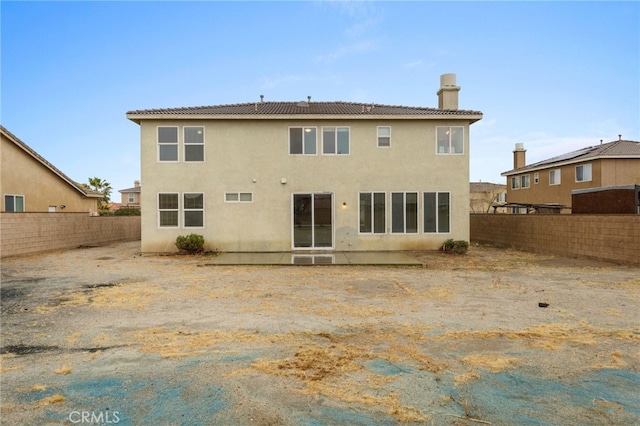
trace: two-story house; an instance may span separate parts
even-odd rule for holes
[[[97,213],[98,209],[98,201],[104,196],[100,193],[93,191],[74,181],[21,140],[2,126],[0,126],[0,138],[1,142],[0,155],[1,170],[0,183],[0,193],[2,193],[2,213],[34,212]]]
[[[526,166],[526,151],[521,143],[516,144],[514,152],[514,168],[501,174],[507,178],[507,204],[514,206],[514,212],[524,212],[556,207],[564,213],[570,213],[572,204],[572,192],[594,188],[614,187],[640,184],[640,142],[624,140],[619,135],[619,140],[588,147],[532,164]]]
[[[349,102],[314,102],[310,97],[300,102],[256,102],[214,106],[128,111],[127,118],[140,125],[141,143],[141,178],[146,183],[142,195],[142,252],[175,251],[176,236],[194,233],[203,235],[207,249],[231,252],[252,252],[314,250],[352,251],[438,249],[448,238],[469,240],[469,126],[482,118],[482,112],[458,109],[458,88],[455,74],[443,74],[438,92],[438,108],[395,106]]]
[[[136,180],[134,182],[134,187],[125,189],[119,191],[121,195],[121,199],[120,208],[131,208],[138,209],[142,206],[140,205],[141,189],[141,185],[140,181]]]

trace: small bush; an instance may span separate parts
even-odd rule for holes
[[[461,240],[457,240],[449,239],[444,242],[442,247],[443,251],[448,253],[463,254],[467,253],[469,245],[468,241]]]
[[[190,254],[201,253],[204,248],[204,237],[201,235],[195,234],[191,234],[186,236],[178,236],[176,239],[175,245],[181,252],[185,252]]]
[[[138,208],[133,208],[125,207],[117,210],[111,213],[112,216],[140,216],[142,211]]]

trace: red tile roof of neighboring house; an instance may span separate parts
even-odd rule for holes
[[[543,169],[568,164],[576,163],[598,158],[635,158],[640,159],[640,142],[623,140],[616,141],[589,147],[574,151],[529,165],[518,169],[513,169],[502,173],[503,176],[520,173],[537,169]]]
[[[91,198],[101,198],[104,196],[102,193],[94,191],[77,182],[74,181],[53,165],[22,141],[2,126],[0,124],[0,131],[5,137],[31,156],[37,161],[50,170],[68,184],[85,196]]]
[[[303,118],[310,116],[344,116],[349,118],[402,117],[463,118],[479,121],[482,117],[482,113],[478,111],[466,110],[447,110],[432,108],[384,105],[368,103],[346,102],[326,102],[304,101],[300,102],[262,102],[207,106],[175,108],[136,110],[127,112],[127,117],[138,124],[141,119],[150,118],[197,118],[275,118],[283,116],[299,116]]]

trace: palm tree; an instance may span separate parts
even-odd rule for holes
[[[86,187],[92,190],[103,194],[103,198],[98,201],[98,207],[101,212],[108,211],[109,209],[110,197],[112,189],[110,183],[97,177],[87,179],[89,180],[89,184],[82,184]]]

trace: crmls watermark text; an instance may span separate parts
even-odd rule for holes
[[[73,411],[69,413],[68,419],[71,423],[78,424],[116,424],[120,422],[120,411]]]

